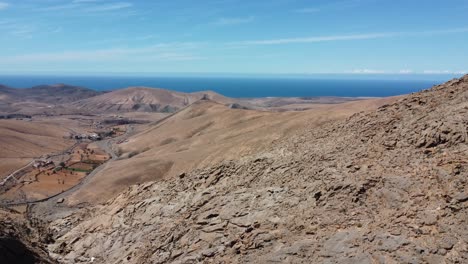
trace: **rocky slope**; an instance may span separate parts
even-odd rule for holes
[[[266,111],[232,109],[222,104],[209,100],[200,100],[169,117],[151,124],[140,133],[134,135],[126,142],[116,145],[116,152],[120,154],[118,159],[108,162],[102,169],[87,179],[83,186],[68,196],[64,204],[73,205],[85,203],[92,204],[103,203],[114,197],[131,185],[153,181],[176,176],[182,172],[189,171],[215,165],[223,161],[258,153],[270,148],[272,144],[282,138],[286,138],[292,135],[306,123],[313,125],[343,119],[357,112],[367,110],[375,110],[378,106],[397,100],[393,98],[385,98],[339,104],[332,104],[310,111],[274,113]]]
[[[275,142],[270,149],[260,154],[221,164],[207,169],[184,173],[166,180],[131,187],[116,198],[101,206],[85,209],[52,223],[57,241],[48,248],[56,259],[66,263],[90,262],[97,263],[306,263],[468,263],[468,257],[468,133],[468,76],[428,90],[407,96],[374,112],[356,114],[344,121],[327,123],[320,126],[307,126],[295,135]]]
[[[36,231],[41,229],[39,225],[35,225],[34,227],[24,219],[22,215],[12,211],[0,209],[0,263],[40,263],[47,264],[56,262],[49,257],[44,245],[47,241],[48,238]]]

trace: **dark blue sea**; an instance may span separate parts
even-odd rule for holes
[[[211,90],[226,96],[238,98],[257,97],[302,97],[325,96],[356,97],[379,97],[406,94],[419,91],[449,80],[450,76],[422,76],[413,78],[393,76],[385,76],[368,78],[349,76],[289,77],[192,77],[171,76],[167,77],[117,76],[17,76],[0,76],[0,84],[16,88],[26,88],[38,85],[64,83],[70,85],[80,86],[102,91],[120,89],[132,86],[143,86],[161,88],[184,92],[192,92],[206,90]]]

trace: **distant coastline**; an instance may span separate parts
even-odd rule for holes
[[[315,78],[287,76],[275,77],[214,77],[192,76],[187,77],[169,76],[150,77],[125,75],[121,76],[48,76],[32,75],[26,76],[16,75],[0,76],[0,84],[16,88],[26,88],[44,84],[50,84],[63,83],[71,85],[80,86],[100,91],[113,90],[136,86],[154,87],[184,92],[193,92],[207,90],[211,90],[226,96],[237,98],[282,97],[314,97],[325,96],[348,97],[381,97],[407,94],[429,88],[438,83],[437,77],[432,76],[426,80],[417,78],[397,78],[393,76],[381,76],[382,79],[351,76],[331,76],[321,75]],[[448,80],[451,76],[437,76],[443,80]]]

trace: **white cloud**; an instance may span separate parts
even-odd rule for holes
[[[351,71],[347,71],[344,73],[351,74],[391,74],[389,75],[396,74],[406,75],[409,74],[422,74],[435,75],[439,74],[454,75],[463,75],[468,73],[467,71],[461,71],[439,70],[426,70],[421,72],[417,72],[412,70],[405,69],[397,71],[387,71],[381,70],[369,69],[363,68],[365,69],[356,69]]]
[[[447,74],[452,73],[448,70],[424,70],[423,73],[426,74]]]
[[[318,8],[300,8],[302,9],[298,9],[292,10],[296,13],[313,13],[320,12],[320,9]]]
[[[388,72],[386,72],[381,70],[367,69],[357,69],[353,70],[347,73],[356,74],[384,74]]]
[[[34,30],[31,28],[26,27],[22,27],[9,32],[10,34],[19,38],[29,39],[33,37]]]
[[[59,33],[63,32],[63,28],[61,27],[54,27],[56,28],[51,28],[50,31],[52,33]]]
[[[468,72],[466,71],[459,71],[443,70],[425,70],[424,69],[423,74],[451,74],[460,75],[467,74]]]
[[[7,56],[0,57],[0,63],[8,63],[12,64],[19,63],[42,63],[46,62],[50,63],[63,62],[84,62],[95,61],[99,62],[106,61],[180,61],[199,60],[203,57],[191,54],[191,50],[198,46],[196,43],[163,43],[160,44],[138,48],[116,48],[95,50],[77,51],[70,51],[43,53],[25,54],[21,55]]]
[[[401,74],[412,74],[413,72],[413,70],[407,69],[403,69],[398,72]]]
[[[345,35],[324,36],[314,37],[292,38],[275,39],[265,40],[257,40],[237,42],[231,44],[246,45],[274,45],[285,44],[308,43],[324,42],[335,41],[356,40],[371,39],[386,38],[391,37],[395,35],[395,33],[377,33],[375,34],[367,34]]]
[[[4,21],[0,21],[0,28],[3,33],[4,36],[23,38],[32,38],[32,36],[35,31],[36,30],[34,26],[30,25],[24,24],[19,23],[13,20],[2,20]]]
[[[215,24],[220,25],[231,25],[244,24],[253,22],[255,18],[252,16],[248,17],[244,17],[228,18],[220,18],[217,22],[216,20]]]
[[[93,7],[88,8],[87,11],[99,12],[110,11],[119,10],[129,8],[133,6],[133,4],[128,2],[117,2],[115,3],[103,5],[97,5]]]
[[[4,2],[0,2],[0,10],[2,10],[7,8],[11,5],[8,3]]]
[[[90,3],[99,2],[99,0],[73,0],[73,3]]]
[[[464,33],[468,32],[468,27],[466,28],[457,28],[441,30],[424,31],[412,32],[384,32],[376,33],[360,34],[338,35],[323,36],[309,37],[287,38],[274,39],[262,40],[253,40],[234,42],[228,44],[232,45],[238,45],[242,46],[255,45],[275,45],[288,44],[311,43],[337,41],[379,39],[385,38],[404,37],[432,36],[449,34]]]
[[[67,4],[47,6],[47,7],[40,8],[37,10],[44,11],[48,11],[71,10],[77,10],[92,12],[99,12],[112,11],[130,8],[134,4],[127,2],[119,2],[104,4],[97,0],[75,0]]]
[[[67,4],[59,5],[49,6],[37,9],[40,11],[57,11],[71,9],[75,9],[79,7],[80,7],[80,5],[75,3],[71,3],[73,4]]]

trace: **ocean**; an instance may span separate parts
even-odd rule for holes
[[[132,86],[143,86],[161,88],[183,92],[191,92],[207,90],[211,90],[226,96],[237,98],[270,97],[304,97],[327,96],[352,97],[380,97],[406,94],[423,90],[450,79],[450,78],[442,76],[434,78],[419,79],[387,77],[364,79],[352,76],[322,76],[318,78],[306,77],[190,77],[165,76],[167,77],[111,76],[0,76],[0,84],[16,88],[26,88],[43,84],[49,84],[64,83],[70,85],[80,86],[102,91],[120,89]]]

